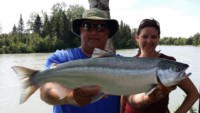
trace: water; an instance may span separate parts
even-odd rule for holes
[[[1,89],[0,97],[1,95],[0,102],[0,113],[17,113],[15,112],[22,113],[52,113],[52,106],[47,104],[44,102],[40,100],[39,90],[31,96],[27,102],[21,105],[18,104],[20,95],[20,85],[16,75],[11,68],[11,66],[18,65],[29,67],[35,69],[37,69],[42,70],[45,59],[51,54],[49,53],[35,53],[33,54],[0,54],[0,91]],[[161,51],[161,52],[171,56],[174,56],[177,60],[178,61],[186,63],[190,65],[189,70],[188,68],[187,72],[192,72],[191,79],[194,83],[197,88],[199,88],[200,86],[200,76],[199,65],[200,47],[186,46],[160,46],[156,49]],[[184,96],[183,98],[184,93],[181,89],[177,88],[176,90],[171,93],[170,94],[170,98],[169,107],[172,112],[181,104],[184,98]],[[117,53],[121,54],[124,56],[133,56],[137,53],[137,49],[128,49],[124,50],[117,50]],[[197,101],[194,105],[194,109],[195,107],[198,111],[198,102]]]
[[[52,106],[49,105],[40,100],[39,91],[38,91],[32,95],[30,99],[24,104],[21,105],[17,103],[19,103],[20,95],[20,84],[18,80],[16,75],[11,68],[11,66],[17,65],[26,66],[35,69],[43,69],[43,65],[45,60],[49,55],[49,53],[45,53],[45,54],[40,53],[38,54],[1,54],[0,57],[0,92],[1,90],[0,97],[0,113],[46,113],[51,113],[52,111]]]

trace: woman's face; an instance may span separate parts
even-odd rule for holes
[[[141,30],[141,31],[139,35],[137,37],[136,35],[136,40],[138,43],[141,50],[141,53],[150,54],[153,52],[156,52],[156,50],[155,50],[159,41],[159,37],[158,32],[154,27],[146,27],[142,29]]]

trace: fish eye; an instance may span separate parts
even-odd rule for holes
[[[177,67],[176,70],[178,72],[182,71],[184,69],[181,67]]]

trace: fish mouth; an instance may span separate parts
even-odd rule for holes
[[[186,69],[188,68],[184,69],[184,71],[182,71],[182,73],[177,77],[180,78],[182,77],[185,78],[191,75],[191,73],[186,73]]]
[[[185,72],[186,77],[190,76],[192,73],[188,73],[186,74]]]

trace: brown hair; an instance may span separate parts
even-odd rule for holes
[[[153,19],[145,19],[141,21],[137,31],[137,35],[139,35],[140,34],[142,29],[146,27],[151,27],[155,28],[158,32],[158,36],[160,39],[160,33],[161,33],[160,29],[160,25],[158,21],[152,18]],[[136,56],[139,56],[141,53],[140,47]]]
[[[151,27],[155,28],[158,32],[159,38],[160,36],[160,32],[161,34],[160,30],[160,26],[159,22],[154,19],[145,19],[143,20],[142,20],[139,26],[137,31],[137,35],[139,35],[142,29],[146,27]]]

